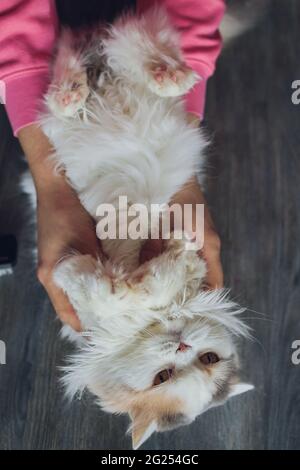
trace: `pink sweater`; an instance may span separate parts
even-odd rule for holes
[[[54,44],[58,31],[58,24],[54,0],[1,0],[0,5],[0,81],[0,92],[5,88],[5,98],[6,108],[15,136],[22,127],[36,121],[40,101],[43,94],[46,90],[49,78],[49,64]],[[202,117],[205,103],[206,79],[214,73],[215,63],[221,48],[221,40],[218,30],[224,11],[224,0],[157,0],[165,5],[174,25],[180,33],[182,48],[186,63],[192,68],[203,78],[186,97],[186,110]],[[142,11],[152,5],[154,0],[137,0],[138,11]]]

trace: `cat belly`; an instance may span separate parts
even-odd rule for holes
[[[97,122],[76,120],[69,122],[65,128],[61,122],[52,120],[53,126],[43,127],[56,148],[58,164],[64,168],[69,181],[77,193],[83,205],[97,223],[99,219],[99,207],[108,204],[118,208],[120,198],[126,198],[128,205],[137,204],[143,205],[149,213],[162,205],[168,204],[171,198],[195,172],[197,164],[200,160],[205,142],[200,132],[187,124],[182,104],[175,99],[168,99],[162,104],[160,98],[144,93],[139,96],[139,108],[130,109],[131,117],[121,111],[112,118],[106,109],[111,109],[112,103],[108,102],[101,108],[97,102],[90,105],[93,112],[98,118]],[[143,240],[119,239],[117,236],[108,240],[102,240],[103,249],[109,257],[130,267],[136,266]],[[119,94],[113,98],[121,105],[123,100]]]

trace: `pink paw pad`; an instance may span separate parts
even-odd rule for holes
[[[163,81],[167,74],[167,67],[165,66],[157,66],[153,71],[153,75],[156,81],[160,83],[163,82]]]
[[[72,103],[77,103],[81,101],[83,97],[81,93],[78,91],[68,91],[70,92],[66,92],[60,97],[60,101],[61,105],[66,107]]]
[[[159,83],[161,83],[165,80],[169,79],[175,83],[177,83],[185,78],[185,72],[181,69],[176,69],[176,70],[168,68],[166,65],[162,65],[155,67],[153,70],[153,76],[155,80]]]

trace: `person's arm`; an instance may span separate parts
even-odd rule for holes
[[[49,66],[57,33],[57,18],[54,0],[1,0],[0,5],[0,79],[2,83],[2,87],[5,91],[5,105],[15,136],[21,128],[36,121],[43,95],[47,88],[49,77]]]
[[[79,331],[81,327],[75,312],[64,293],[56,287],[52,279],[53,270],[59,260],[73,250],[85,254],[99,255],[100,249],[93,220],[80,203],[78,197],[66,181],[63,174],[55,174],[52,161],[48,157],[52,151],[48,139],[36,125],[32,124],[21,129],[18,134],[19,139],[28,161],[31,172],[33,176],[37,193],[38,253],[38,278],[45,288],[58,315],[63,322],[68,324],[74,329]]]
[[[36,123],[43,94],[46,91],[49,79],[49,66],[57,31],[57,21],[54,0],[0,0],[0,78],[5,90],[5,105],[14,133],[19,139],[29,164],[34,180],[37,193],[38,228],[38,254],[39,258],[38,277],[45,288],[61,320],[76,330],[80,330],[80,323],[66,296],[52,282],[52,272],[57,262],[72,249],[95,255],[100,251],[93,221],[80,203],[78,198],[66,181],[63,174],[57,175],[49,158],[52,150],[48,140]]]
[[[186,96],[187,119],[195,126],[199,126],[204,114],[206,87],[207,79],[214,73],[216,61],[221,50],[222,44],[219,28],[225,9],[225,2],[221,0],[161,0],[157,3],[165,6],[171,21],[180,34],[181,47],[186,64],[196,71],[202,79]],[[223,287],[223,273],[220,258],[221,245],[219,236],[216,231],[202,190],[195,177],[184,186],[173,198],[171,203],[190,204],[194,207],[198,204],[204,204],[205,209],[204,222],[204,244],[200,254],[206,260],[208,272],[206,282],[209,288]],[[145,244],[141,256],[141,260],[145,261],[158,254],[163,250],[163,240],[153,240]],[[138,11],[144,11],[155,3],[154,0],[138,0]],[[194,226],[190,229],[194,231]]]

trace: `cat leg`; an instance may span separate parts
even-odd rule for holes
[[[80,50],[76,51],[73,46],[74,37],[70,31],[65,31],[62,36],[58,45],[57,55],[53,68],[53,77],[46,96],[46,102],[50,109],[56,116],[66,118],[76,116],[80,111],[84,110],[86,101],[90,93],[90,89],[88,83],[87,71],[84,65],[84,58]]]
[[[184,63],[180,45],[180,39],[178,34],[171,24],[167,13],[164,8],[157,5],[156,7],[148,10],[141,19],[141,26],[144,32],[147,36],[145,43],[147,44],[144,50],[145,55],[143,64],[144,66],[148,86],[152,92],[162,97],[172,97],[184,95],[191,89],[200,78],[195,72]]]
[[[197,251],[186,249],[186,244],[185,240],[171,238],[167,243],[165,249],[162,254],[141,265],[138,269],[134,271],[128,281],[129,285],[136,294],[144,298],[144,304],[151,308],[158,308],[169,304],[175,297],[180,292],[191,282],[195,282],[201,285],[206,273],[206,267],[205,263],[199,256]]]
[[[101,315],[107,310],[105,307],[112,292],[112,283],[110,277],[105,273],[105,269],[101,261],[95,259],[89,255],[75,255],[66,259],[59,263],[54,272],[53,277],[55,284],[59,287],[66,293],[80,320],[84,329],[92,328],[101,319]]]
[[[151,91],[161,97],[172,97],[184,95],[186,93],[192,88],[199,79],[198,75],[193,70],[189,68],[183,63],[178,61],[170,65],[166,62],[162,61],[158,61],[147,66],[148,70],[148,86]]]
[[[166,12],[161,8],[153,8],[139,18],[127,16],[116,22],[111,30],[108,38],[103,39],[103,52],[107,59],[107,63],[116,76],[121,76],[138,85],[145,85],[154,93],[162,97],[180,96],[186,93],[200,78],[194,71],[185,65],[180,48],[180,42],[177,33],[170,24]]]

